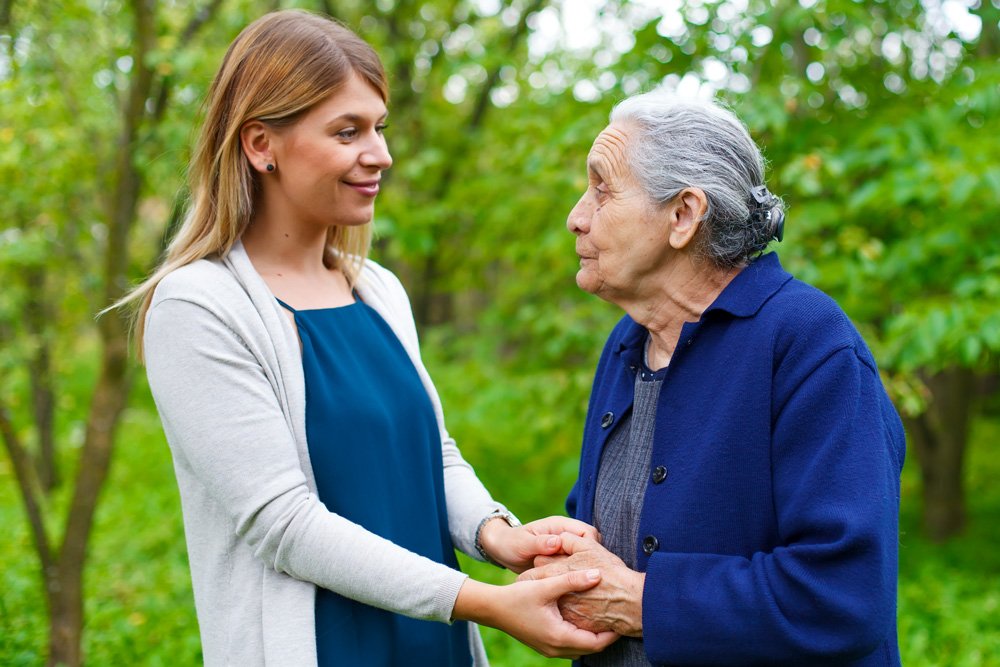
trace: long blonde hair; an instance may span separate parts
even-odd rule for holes
[[[352,31],[331,19],[302,10],[286,10],[269,13],[247,26],[230,46],[208,92],[204,106],[204,119],[189,167],[188,177],[191,195],[184,222],[169,245],[164,259],[154,273],[110,308],[136,304],[133,326],[140,360],[143,356],[142,340],[145,316],[158,283],[175,269],[209,256],[225,256],[251,221],[260,178],[243,153],[239,134],[244,124],[252,118],[273,126],[288,126],[343,85],[354,72],[369,84],[388,102],[388,86],[382,64],[374,50]],[[326,263],[341,269],[353,288],[371,245],[371,223],[358,226],[331,226],[327,236]]]

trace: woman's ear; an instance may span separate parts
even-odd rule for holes
[[[240,138],[242,150],[254,169],[262,173],[275,171],[275,163],[271,143],[273,138],[271,130],[262,122],[258,120],[251,120],[244,124],[240,131]]]
[[[672,248],[679,250],[690,245],[696,234],[707,208],[707,197],[700,188],[686,188],[677,195],[671,205],[672,209],[670,214],[671,226],[669,241]]]

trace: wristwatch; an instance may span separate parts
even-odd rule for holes
[[[484,549],[481,543],[481,534],[484,527],[489,521],[497,518],[502,519],[511,527],[518,527],[522,525],[520,521],[509,511],[502,508],[498,508],[483,518],[479,524],[475,534],[475,546],[478,552],[485,561],[503,569],[507,569],[505,567],[491,558]]]

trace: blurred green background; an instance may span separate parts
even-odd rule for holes
[[[1000,665],[1000,233],[1000,5],[994,0],[742,0],[704,1],[492,0],[267,2],[260,0],[0,0],[0,432],[5,448],[0,463],[0,665],[79,663],[76,635],[82,623],[82,654],[90,665],[195,665],[201,656],[170,456],[141,369],[129,355],[122,320],[93,317],[151,269],[183,213],[185,168],[203,94],[227,45],[243,26],[271,8],[298,6],[338,16],[382,54],[392,85],[389,143],[395,159],[377,208],[374,258],[398,272],[410,292],[429,368],[442,395],[450,430],[489,488],[524,520],[558,512],[574,477],[589,385],[600,348],[619,312],[574,287],[576,258],[564,218],[585,186],[584,156],[616,100],[657,85],[724,100],[745,120],[770,161],[769,188],[785,198],[789,214],[785,241],[778,248],[787,269],[834,295],[869,341],[907,426],[909,450],[903,480],[899,597],[899,640],[905,665]],[[490,658],[499,667],[554,664],[500,633],[486,630]],[[511,575],[465,559],[473,576],[499,583]]]

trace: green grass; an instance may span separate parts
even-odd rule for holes
[[[902,493],[899,604],[898,620],[903,663],[908,666],[1000,667],[1000,483],[1000,420],[979,420],[974,430],[966,468],[969,525],[960,537],[942,545],[931,544],[919,534],[920,498],[919,476],[911,453],[904,469]]]
[[[121,429],[111,475],[98,512],[86,580],[86,654],[90,665],[200,665],[200,650],[184,544],[179,503],[170,458],[146,389],[139,383]],[[978,421],[968,461],[969,528],[960,538],[941,546],[928,543],[919,532],[919,480],[911,457],[904,471],[900,561],[899,628],[903,661],[906,666],[1000,666],[1000,488],[1000,419]],[[525,516],[559,510],[565,480],[571,477],[573,465],[560,465],[556,483],[531,482],[529,477],[546,474],[532,463],[531,449],[542,445],[537,442],[524,443],[498,463],[499,452],[490,446],[491,419],[510,422],[501,429],[504,434],[518,430],[517,417],[522,425],[553,406],[531,406],[529,396],[519,405],[504,407],[496,396],[484,395],[485,405],[475,405],[474,393],[458,383],[460,374],[442,373],[439,382],[453,417],[466,410],[476,418],[451,418],[454,433],[466,444],[467,454],[499,497]],[[37,564],[8,458],[0,455],[0,525],[5,526],[0,555],[0,664],[12,667],[42,665],[46,641],[46,620]],[[527,667],[568,664],[563,661],[546,660],[498,631],[484,629],[487,648],[495,667]],[[511,574],[464,558],[463,567],[477,578],[496,583],[511,581]],[[65,498],[56,496],[54,506],[65,505]],[[575,435],[578,424],[564,426]],[[487,443],[481,449],[470,445],[478,441]],[[62,429],[80,428],[69,422]],[[540,491],[553,497],[536,498]]]

